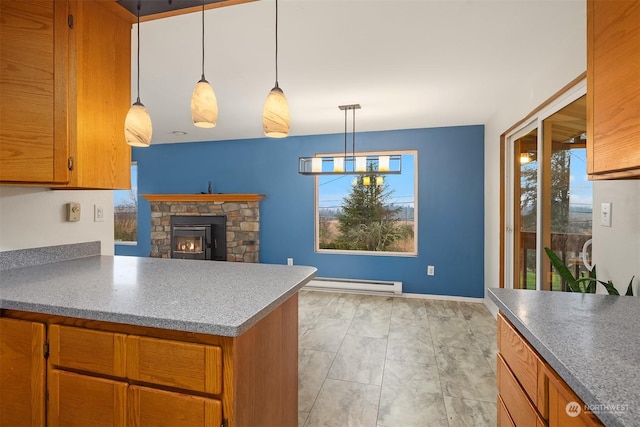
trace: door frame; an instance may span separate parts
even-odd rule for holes
[[[500,273],[499,281],[501,288],[513,288],[513,284],[517,274],[514,270],[515,204],[513,198],[515,185],[514,180],[514,141],[537,127],[538,128],[537,141],[538,157],[543,159],[545,154],[542,142],[544,130],[542,126],[544,120],[553,114],[586,94],[586,71],[565,86],[536,108],[532,112],[505,131],[500,137],[500,154],[501,158],[500,175]],[[543,266],[542,255],[543,240],[542,225],[544,219],[542,209],[543,185],[538,185],[538,192],[536,249],[538,253],[536,260],[536,290],[540,290]],[[543,182],[543,167],[538,167],[538,183]]]

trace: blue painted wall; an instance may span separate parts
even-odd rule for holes
[[[149,148],[134,148],[132,158],[138,165],[138,194],[157,193],[206,193],[208,181],[213,181],[213,193],[255,193],[267,195],[261,203],[260,261],[264,263],[285,264],[288,257],[293,257],[296,264],[316,266],[320,277],[330,277],[403,281],[404,292],[473,297],[484,297],[484,127],[480,125],[468,126],[357,133],[357,149],[364,151],[398,149],[418,149],[418,215],[418,256],[411,257],[324,254],[314,253],[314,178],[297,173],[298,157],[325,152],[341,152],[344,148],[344,134],[291,137],[283,139],[261,139],[155,145]],[[138,246],[116,246],[116,255],[148,256],[150,249],[150,205],[144,198],[139,199]],[[426,276],[427,265],[435,265],[435,276]]]

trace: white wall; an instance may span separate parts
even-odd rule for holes
[[[517,87],[511,88],[509,101],[504,103],[503,108],[486,123],[485,130],[485,288],[499,287],[500,259],[500,135],[529,114],[537,107],[586,70],[586,2],[570,2],[576,10],[572,20],[565,22],[567,28],[566,39],[558,40],[556,56],[547,58],[532,58],[528,55],[526,45],[519,51],[513,53],[513,60],[522,62],[522,80]],[[527,74],[527,65],[528,61],[542,61],[549,64],[545,72],[538,75]],[[496,310],[495,306],[486,299],[490,309]]]
[[[592,247],[593,261],[596,265],[598,278],[605,281],[612,280],[619,292],[624,295],[632,276],[635,276],[634,283],[634,295],[638,295],[638,285],[640,281],[640,179],[630,181],[614,181],[594,182],[593,246]],[[612,222],[612,227],[601,226],[599,221],[600,207],[601,202],[612,202],[611,218]],[[599,286],[598,293],[606,293],[603,287]]]
[[[101,250],[103,255],[114,255],[113,190],[54,190],[38,187],[14,187],[0,186],[0,251],[4,251],[101,240]],[[65,204],[69,202],[81,202],[81,219],[77,222],[66,222]],[[104,206],[105,222],[94,222],[94,204]]]

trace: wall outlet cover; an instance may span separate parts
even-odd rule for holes
[[[80,203],[75,202],[71,202],[66,204],[67,216],[67,221],[72,222],[80,221],[81,207]]]

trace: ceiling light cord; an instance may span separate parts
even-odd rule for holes
[[[275,87],[279,89],[278,80],[278,0],[276,0],[276,7],[275,34]]]
[[[204,72],[205,64],[205,22],[204,15],[205,5],[205,1],[203,0],[202,3],[202,72],[201,81],[205,81],[205,70]]]
[[[140,13],[141,5],[139,0],[137,7],[137,36],[138,40],[137,47],[137,99],[136,103],[140,104]]]

